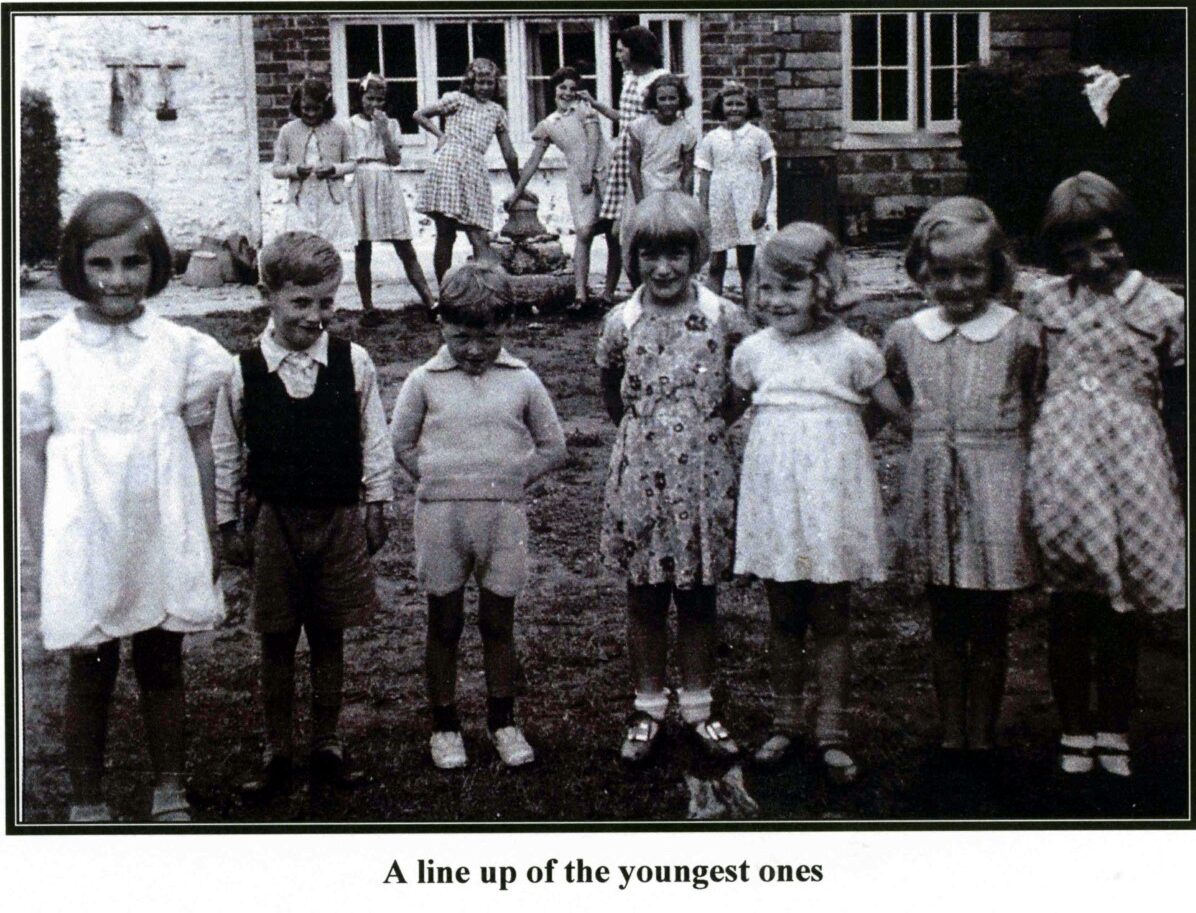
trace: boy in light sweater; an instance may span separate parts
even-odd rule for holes
[[[433,763],[442,770],[462,767],[468,762],[455,705],[458,642],[464,626],[464,586],[472,575],[479,585],[479,622],[488,695],[488,732],[503,762],[512,767],[530,763],[535,755],[514,718],[514,604],[527,578],[527,520],[524,502],[526,485],[562,464],[566,455],[564,434],[548,392],[536,374],[502,347],[513,311],[509,279],[500,266],[473,261],[447,275],[442,285],[438,310],[444,343],[435,356],[410,374],[399,392],[390,427],[396,460],[417,481],[414,526],[418,580],[428,595],[427,683],[433,728],[430,744]]]

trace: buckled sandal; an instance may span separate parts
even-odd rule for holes
[[[644,762],[651,755],[662,728],[661,723],[645,712],[637,711],[629,718],[626,733],[620,751],[621,760],[630,764],[638,764]]]
[[[739,747],[721,722],[714,720],[706,720],[693,725],[692,730],[699,744],[711,757],[736,757],[739,753]]]

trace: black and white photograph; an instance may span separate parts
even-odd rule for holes
[[[1186,601],[1188,10],[1180,8],[651,7],[390,4],[5,7],[10,175],[5,331],[7,808],[7,836],[92,836],[436,831],[761,831],[1188,828],[1191,824],[1190,632]]]

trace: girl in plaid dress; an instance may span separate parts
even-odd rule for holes
[[[1049,673],[1061,720],[1060,767],[1068,775],[1092,771],[1094,752],[1102,770],[1122,778],[1131,774],[1128,734],[1135,697],[1139,614],[1178,611],[1185,606],[1185,537],[1177,484],[1159,409],[1183,412],[1185,339],[1184,302],[1174,294],[1128,266],[1124,245],[1132,236],[1132,216],[1126,198],[1109,180],[1090,172],[1083,172],[1057,185],[1049,200],[1041,232],[1048,250],[1066,276],[1044,285],[1027,307],[1041,325],[1046,374],[1041,413],[1032,433],[1029,480],[1034,526],[1042,552],[1044,580],[1050,590]],[[1090,714],[1089,691],[1095,678],[1097,712]]]
[[[518,159],[509,137],[506,111],[494,99],[498,91],[500,72],[496,64],[485,58],[477,58],[469,64],[458,91],[446,93],[438,102],[420,109],[413,116],[415,122],[438,138],[434,162],[427,174],[416,209],[433,217],[437,233],[433,262],[438,284],[451,265],[453,248],[458,230],[466,233],[476,259],[489,254],[489,234],[494,212],[489,179],[484,157],[492,137],[496,137],[512,182],[520,180]],[[443,130],[432,120],[436,117],[445,117]]]

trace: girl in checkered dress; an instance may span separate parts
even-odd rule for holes
[[[433,217],[437,233],[433,262],[438,284],[451,265],[453,248],[458,230],[466,233],[476,259],[489,253],[489,234],[494,214],[489,177],[484,157],[492,137],[496,137],[512,182],[520,180],[518,159],[509,137],[506,111],[494,100],[499,88],[500,71],[495,63],[485,58],[477,58],[469,64],[458,91],[446,93],[440,100],[415,112],[412,119],[438,139],[434,163],[427,173],[416,209]],[[444,117],[443,131],[432,119]]]
[[[1071,775],[1092,770],[1094,752],[1102,770],[1122,778],[1131,774],[1128,734],[1135,697],[1139,614],[1178,611],[1185,606],[1185,536],[1177,486],[1161,414],[1183,413],[1185,330],[1183,300],[1129,266],[1125,251],[1132,236],[1132,217],[1126,197],[1111,182],[1091,172],[1083,172],[1058,184],[1049,199],[1042,230],[1046,248],[1066,275],[1043,286],[1026,308],[1041,323],[1046,375],[1040,416],[1033,430],[1029,476],[1034,526],[1042,552],[1044,580],[1050,591],[1049,672],[1061,723],[1060,768]],[[1095,678],[1096,713],[1090,713],[1089,692]]]

